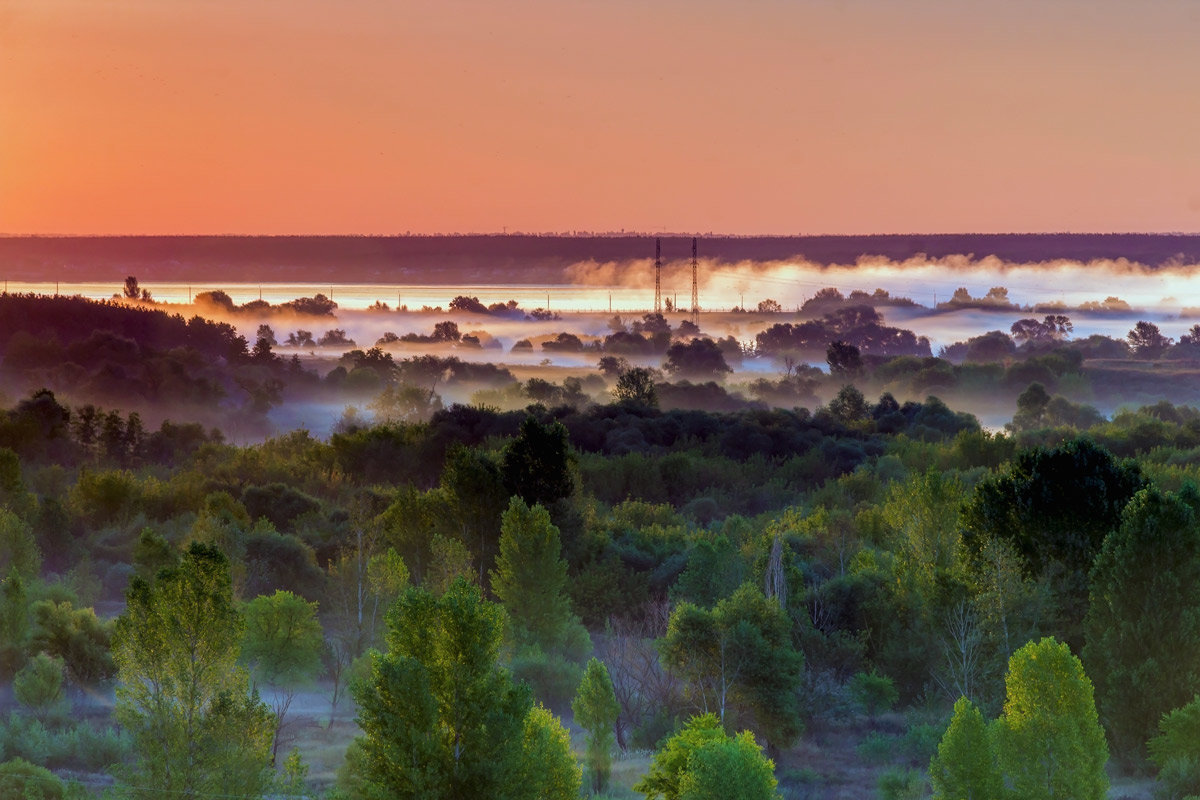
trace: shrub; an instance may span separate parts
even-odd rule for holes
[[[0,764],[0,800],[60,800],[64,797],[65,785],[61,780],[47,769],[37,766],[21,758],[17,758]]]
[[[861,706],[864,712],[871,716],[890,710],[898,699],[898,692],[891,677],[879,674],[873,670],[869,673],[861,672],[854,675],[849,682],[849,688],[852,699]]]
[[[877,785],[879,800],[921,800],[925,795],[925,782],[922,774],[919,770],[904,768],[894,768],[886,771],[880,775]]]

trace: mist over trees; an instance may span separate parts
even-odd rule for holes
[[[0,297],[47,332],[0,317],[0,369],[11,382],[0,415],[0,672],[14,690],[0,720],[0,773],[51,795],[74,778],[147,798],[168,791],[266,797],[282,795],[576,797],[582,790],[624,797],[799,797],[843,776],[830,751],[884,793],[947,796],[1004,785],[1027,796],[1102,796],[1108,780],[1159,769],[1162,787],[1198,786],[1190,735],[1198,677],[1181,667],[1195,643],[1200,410],[1159,397],[1101,413],[1099,399],[1178,383],[1193,332],[1163,346],[1144,325],[1126,340],[1073,339],[1070,318],[1051,314],[982,334],[935,359],[914,332],[885,327],[864,298],[822,295],[818,320],[769,322],[760,334],[780,349],[748,351],[658,314],[613,322],[605,335],[553,334],[593,375],[534,372],[469,359],[464,350],[417,353],[346,345],[319,361],[284,358],[283,330],[261,323],[252,346],[229,326],[128,305],[45,298],[60,317],[28,298]],[[249,437],[230,433],[295,402],[361,402],[326,438],[301,429]],[[962,408],[984,397],[1012,422],[986,425]],[[436,330],[447,347],[467,336],[449,319]]]

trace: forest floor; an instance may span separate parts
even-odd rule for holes
[[[907,758],[900,747],[873,759],[862,745],[874,734],[901,734],[906,728],[905,716],[894,713],[872,718],[860,717],[812,726],[796,745],[776,757],[776,771],[783,800],[871,800],[879,796],[878,785],[880,777],[889,770],[910,770],[924,777],[929,765]],[[294,696],[284,721],[278,755],[280,763],[295,746],[309,767],[308,780],[313,789],[324,791],[335,783],[348,746],[359,733],[353,702],[347,696],[331,714],[329,687],[323,685]],[[614,800],[640,800],[641,796],[631,788],[648,770],[653,754],[647,750],[633,750],[615,755],[610,785],[604,797]],[[1110,800],[1153,800],[1157,783],[1152,777],[1118,774],[1110,768]],[[76,700],[76,716],[106,722],[113,706],[110,693],[94,693]],[[71,772],[63,775],[78,780],[98,792],[112,784],[109,775]],[[576,753],[582,758],[585,738],[581,730],[568,725]],[[6,713],[14,708],[10,691],[0,686],[0,712]],[[263,691],[263,699],[270,705],[276,699],[270,690]]]
[[[808,731],[797,745],[782,753],[776,760],[779,789],[784,800],[872,800],[877,797],[879,777],[890,769],[913,770],[924,776],[929,766],[898,758],[881,764],[868,760],[859,752],[859,746],[873,732],[897,732],[904,729],[903,715],[891,714],[872,720],[858,718],[839,724],[822,726]],[[309,780],[317,790],[326,788],[335,782],[348,745],[359,732],[354,720],[353,704],[349,700],[340,703],[336,713],[331,719],[328,694],[312,692],[297,696],[289,712],[280,751],[280,760],[294,746],[299,748],[310,769]],[[649,768],[652,752],[632,750],[615,756],[610,786],[605,796],[614,800],[637,800],[642,797],[631,788]],[[1153,800],[1156,782],[1149,777],[1116,775],[1110,770],[1112,782],[1109,800]],[[570,727],[573,744],[581,759],[584,745],[582,731]]]

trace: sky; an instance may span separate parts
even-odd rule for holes
[[[352,234],[610,231],[788,234],[850,233],[1200,231],[1200,3],[1185,0],[475,0],[0,0],[0,234]]]

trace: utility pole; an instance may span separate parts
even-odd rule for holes
[[[661,283],[661,239],[656,236],[655,255],[655,280],[654,313],[661,314],[662,310]]]
[[[697,238],[693,236],[692,243],[692,286],[691,309],[692,320],[693,324],[698,325],[699,306],[698,299],[698,271],[697,248]]]

